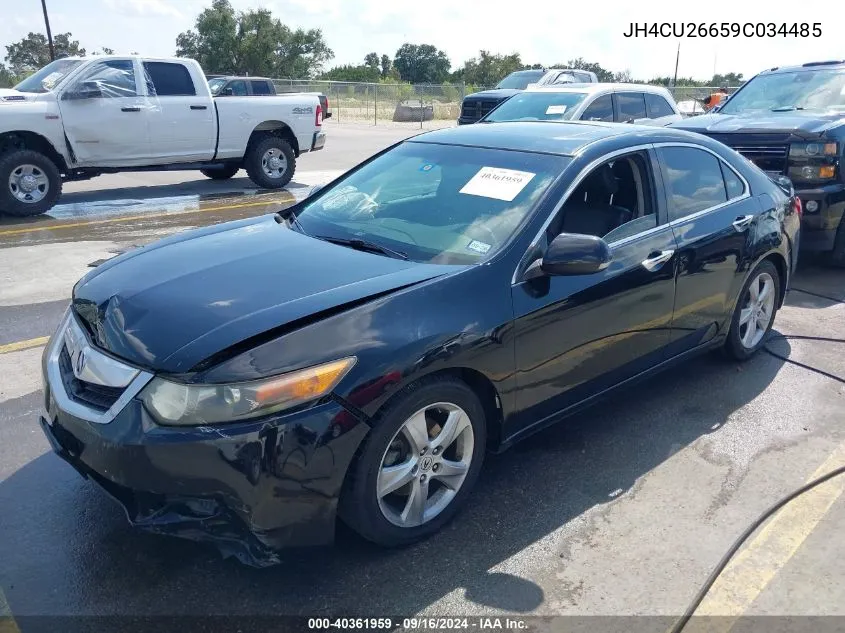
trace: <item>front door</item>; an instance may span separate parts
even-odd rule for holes
[[[559,233],[578,233],[602,236],[610,245],[614,261],[602,272],[573,276],[545,276],[525,281],[518,277],[512,289],[515,318],[515,342],[517,374],[517,407],[523,414],[515,432],[547,420],[562,411],[663,361],[669,338],[675,290],[675,239],[657,204],[655,173],[656,164],[648,149],[617,157],[591,171],[574,190],[546,231],[546,243]]]
[[[91,67],[63,91],[59,101],[64,130],[72,148],[78,166],[132,166],[148,163],[151,153],[147,128],[148,109],[142,96],[133,60],[110,59],[96,64]]]

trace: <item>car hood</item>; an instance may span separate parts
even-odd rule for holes
[[[398,290],[453,271],[458,267],[415,263],[359,251],[308,237],[277,223],[269,216],[184,233],[119,256],[94,269],[74,287],[73,309],[96,345],[141,367],[164,373],[187,373],[200,363],[254,337],[271,333],[276,336]]]
[[[509,98],[514,95],[523,91],[515,89],[493,89],[470,94],[466,96],[465,99],[482,100],[495,100],[497,101]]]
[[[823,112],[793,111],[792,112],[748,113],[735,115],[715,113],[694,117],[673,124],[670,126],[697,132],[709,134],[740,133],[789,133],[802,138],[814,138],[827,131],[844,123],[845,117],[841,112]]]

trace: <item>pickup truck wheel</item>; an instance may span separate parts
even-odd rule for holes
[[[42,214],[51,209],[61,194],[62,182],[60,173],[54,162],[41,153],[30,150],[19,150],[0,156],[0,213],[18,217],[32,216]]]
[[[289,183],[294,174],[296,159],[293,150],[287,141],[277,136],[268,136],[251,145],[245,158],[244,165],[250,179],[260,187],[268,189],[275,189],[283,187]]]
[[[240,165],[234,165],[232,166],[227,166],[216,169],[205,169],[199,170],[203,175],[213,180],[224,180],[232,178],[240,169]]]

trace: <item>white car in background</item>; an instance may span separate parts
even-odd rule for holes
[[[683,118],[672,96],[666,88],[643,84],[601,83],[575,84],[531,87],[504,102],[485,116],[480,122],[539,120],[595,121],[618,122],[664,126],[679,121]]]

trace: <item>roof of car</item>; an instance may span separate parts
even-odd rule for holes
[[[578,83],[574,84],[565,84],[534,86],[529,86],[525,92],[562,92],[587,93],[592,94],[605,91],[616,90],[635,90],[639,92],[644,92],[664,94],[666,91],[666,87],[647,84],[621,83]]]
[[[760,74],[780,73],[804,71],[811,71],[827,69],[831,69],[838,70],[845,69],[845,60],[832,60],[828,61],[822,61],[810,62],[800,65],[793,66],[775,67],[763,70]]]
[[[700,137],[696,134],[669,128],[616,123],[569,121],[521,121],[515,122],[484,123],[460,126],[427,132],[411,138],[410,142],[468,146],[552,154],[570,157],[587,145],[603,139],[625,135],[637,136],[640,142],[652,142],[642,138],[645,134],[649,139],[659,134],[661,140],[674,139],[686,142]]]

